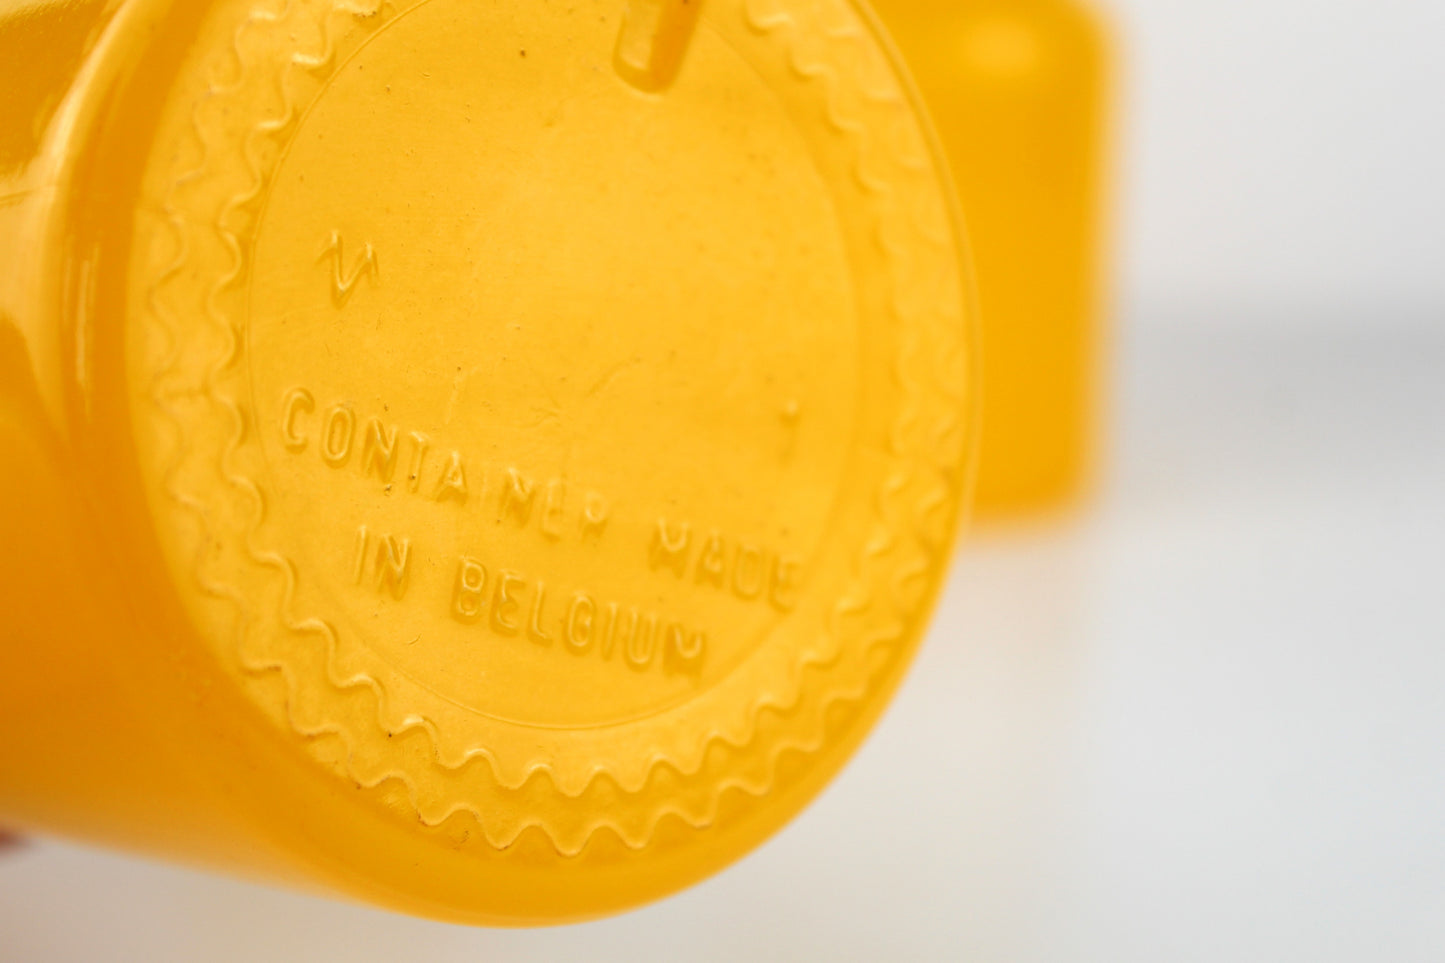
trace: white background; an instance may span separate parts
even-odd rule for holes
[[[1445,5],[1435,0],[1117,0],[1109,6],[1121,40],[1123,123],[1119,131],[1124,191],[1120,222],[1120,268],[1126,296],[1150,304],[1184,301],[1221,308],[1242,303],[1289,308],[1350,308],[1362,324],[1389,310],[1445,307],[1445,59],[1439,47],[1445,34]],[[1280,322],[1306,320],[1285,310]]]
[[[538,932],[477,931],[416,921],[43,841],[0,861],[0,960],[273,961],[699,960],[1266,961],[1445,961],[1445,227],[1445,4],[1435,0],[1121,0],[1115,9],[1126,56],[1119,158],[1113,429],[1105,484],[1092,508],[1072,518],[977,533],[965,546],[916,669],[872,740],[816,805],[760,851],[706,884],[648,909],[597,924]]]

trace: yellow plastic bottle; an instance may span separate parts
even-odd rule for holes
[[[1103,168],[1108,52],[1099,20],[1077,0],[874,0],[877,10],[899,47],[937,127],[955,177],[976,271],[983,336],[983,422],[976,510],[983,517],[1056,508],[1071,502],[1086,488],[1098,440],[1098,373],[1103,332],[1100,320]]]
[[[597,917],[670,893],[739,857],[796,813],[837,771],[878,715],[909,661],[941,579],[971,474],[976,363],[955,212],[929,132],[869,18],[845,0],[497,0],[0,1],[0,823],[23,832],[60,833],[451,920],[522,925]]]

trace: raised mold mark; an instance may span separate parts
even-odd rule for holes
[[[669,571],[678,578],[729,593],[743,601],[764,599],[779,612],[790,612],[796,605],[802,563],[798,559],[742,539],[730,538],[715,530],[695,534],[691,524],[659,517],[648,547],[648,566],[655,571]]]
[[[371,584],[379,594],[388,594],[398,601],[403,598],[409,585],[411,546],[410,539],[389,534],[373,534],[366,525],[360,525],[356,533],[351,576],[356,585]]]
[[[365,243],[361,254],[354,262],[349,272],[344,270],[344,259],[343,240],[339,229],[333,229],[328,242],[318,259],[318,264],[329,260],[331,269],[331,294],[334,305],[339,308],[346,305],[362,276],[369,277],[373,285],[379,281],[379,271],[376,253],[371,243]]]
[[[614,53],[614,67],[619,77],[637,89],[651,93],[666,89],[676,78],[693,34],[702,0],[627,0]]]
[[[375,415],[359,415],[349,401],[337,401],[319,412],[313,392],[300,385],[283,394],[276,423],[284,449],[293,455],[303,455],[314,443],[321,460],[332,469],[346,468],[375,483],[389,496],[394,490],[434,501],[492,511],[496,523],[536,531],[552,543],[568,538],[584,542],[595,541],[604,533],[612,514],[612,502],[600,492],[578,486],[561,477],[537,477],[515,466],[489,466],[470,461],[462,451],[440,448],[426,432],[410,430]]]
[[[551,591],[546,582],[509,569],[491,570],[476,557],[462,556],[457,561],[449,609],[452,617],[461,623],[487,625],[495,635],[511,638],[526,638],[536,645],[566,650],[574,655],[594,654],[602,660],[625,665],[638,672],[659,671],[666,675],[683,674],[696,677],[702,668],[707,648],[707,634],[652,611],[614,601],[599,602],[595,594],[582,588],[568,593]]]

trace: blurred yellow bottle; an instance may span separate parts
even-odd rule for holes
[[[580,0],[576,3],[346,0],[0,0],[0,823],[24,832],[58,832],[458,921],[520,924],[578,919],[623,909],[678,889],[740,856],[796,813],[841,766],[888,700],[915,647],[944,569],[972,472],[974,361],[956,219],[932,142],[881,41],[851,3],[824,0]]]
[[[899,47],[931,113],[955,177],[975,266],[983,334],[983,432],[975,513],[985,516],[1058,507],[1081,493],[1098,445],[1097,376],[1102,333],[1099,321],[1103,136],[1105,126],[1107,50],[1098,20],[1076,0],[875,0],[875,7]]]

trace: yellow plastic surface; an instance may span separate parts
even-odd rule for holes
[[[867,15],[843,0],[497,0],[251,0],[0,3],[0,607],[0,822],[27,832],[57,832],[452,920],[515,924],[568,921],[617,911],[674,891],[739,857],[796,813],[841,766],[883,707],[910,659],[940,581],[971,475],[976,378],[957,223],[929,133]]]
[[[980,466],[975,506],[978,517],[1041,511],[1069,504],[1085,492],[1098,448],[1098,373],[1103,335],[1100,319],[1103,170],[1108,49],[1100,22],[1079,0],[875,0],[875,7],[901,51],[936,125],[955,177],[976,271],[982,328],[983,412]]]

